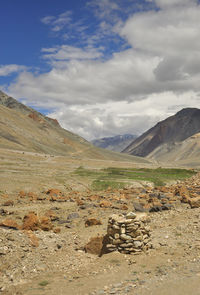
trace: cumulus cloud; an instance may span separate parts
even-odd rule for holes
[[[27,68],[25,66],[13,64],[8,64],[10,65],[0,65],[0,76],[6,76],[10,75],[14,73],[19,73],[17,72],[25,71]]]
[[[154,94],[149,96],[142,100],[129,103],[125,102],[113,102],[101,104],[81,106],[81,105],[67,107],[63,105],[62,109],[61,109],[48,115],[53,118],[57,118],[63,127],[71,131],[79,134],[89,140],[102,137],[128,133],[139,135],[154,125],[159,121],[164,119],[172,115],[183,108],[188,107],[193,107],[199,103],[199,97],[193,92],[189,92],[182,95],[177,95],[171,92],[167,92],[160,94]]]
[[[51,71],[37,74],[27,71],[20,73],[16,81],[11,84],[8,89],[9,93],[18,98],[29,98],[29,104],[52,109],[50,116],[58,118],[64,127],[89,139],[91,138],[122,133],[141,133],[161,119],[163,119],[184,107],[190,106],[200,107],[200,55],[199,51],[200,45],[200,6],[197,1],[187,0],[156,0],[147,2],[156,4],[159,9],[152,9],[148,11],[134,11],[127,20],[120,19],[120,10],[119,1],[104,0],[89,2],[97,10],[101,28],[97,28],[97,36],[86,35],[85,29],[83,37],[85,44],[80,47],[67,44],[42,49],[42,57],[51,64]],[[115,34],[129,44],[129,48],[122,48],[104,60],[105,48],[99,43],[105,31],[108,37]],[[62,19],[61,14],[58,18],[49,16],[42,21],[54,28],[59,24],[58,19]],[[113,23],[109,22],[106,8],[112,14],[118,15],[118,20]],[[60,29],[64,25],[60,20]]]
[[[163,8],[175,6],[192,5],[190,4],[195,3],[198,1],[194,0],[155,0],[155,2],[159,7]]]

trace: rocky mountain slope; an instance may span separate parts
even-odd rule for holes
[[[120,152],[125,148],[138,136],[130,134],[129,134],[126,134],[122,135],[118,135],[111,137],[106,137],[98,139],[92,140],[91,143],[96,146],[99,147],[114,151],[116,151]]]
[[[199,153],[200,137],[197,135],[200,131],[200,110],[196,108],[187,108],[180,111],[175,115],[170,117],[165,120],[160,122],[153,127],[131,143],[123,152],[128,154],[151,158],[158,160],[173,161],[187,160],[187,158],[190,162],[193,158],[198,157]]]
[[[144,160],[139,158],[122,155],[95,147],[84,139],[77,135],[62,128],[57,121],[57,120],[49,118],[45,116],[33,109],[24,105],[13,98],[0,91],[0,148],[8,149],[41,153],[47,154],[80,157],[92,158],[97,159],[122,160],[134,161],[144,163]]]

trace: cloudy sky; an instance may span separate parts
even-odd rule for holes
[[[200,107],[200,4],[198,0],[77,0],[70,1],[62,0],[45,0],[39,1],[29,0],[6,0],[1,3],[0,20],[0,89],[24,103],[58,120],[63,127],[88,139],[127,133],[140,134],[158,122],[185,107]]]

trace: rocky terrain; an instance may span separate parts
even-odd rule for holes
[[[126,153],[137,156],[147,157],[164,163],[170,162],[176,165],[181,165],[190,167],[195,166],[195,163],[199,165],[199,149],[200,139],[199,135],[200,129],[200,110],[195,108],[187,108],[183,109],[176,114],[158,123],[152,128],[147,131],[139,137],[132,142],[123,152]]]
[[[169,186],[155,187],[146,184],[117,190],[110,190],[95,192],[85,188],[81,190],[69,188],[62,189],[50,187],[46,190],[42,190],[35,186],[35,190],[13,190],[9,192],[0,191],[0,290],[2,294],[88,294],[92,295],[101,294],[200,294],[199,284],[200,268],[200,230],[199,226],[200,208],[200,173],[191,178]],[[120,223],[120,219],[115,219],[119,214],[123,222],[131,224],[131,220],[142,216],[150,234],[150,249],[145,248],[141,251],[135,251],[130,255],[110,248],[102,252],[102,248],[107,244],[105,237],[108,231],[112,236],[108,225]],[[139,225],[140,221],[135,220],[132,226]],[[133,241],[139,241],[137,234]],[[126,235],[130,233],[130,225]],[[139,243],[135,243],[135,247],[139,247]],[[111,222],[114,217],[115,223]],[[127,219],[122,219],[127,215]]]
[[[137,136],[135,135],[129,134],[126,134],[122,135],[118,135],[111,137],[106,137],[98,139],[92,140],[91,143],[96,146],[102,148],[103,148],[114,151],[120,152],[126,148]]]
[[[139,294],[144,295],[155,294],[200,294],[200,230],[199,226],[200,210],[200,170],[190,170],[192,177],[185,180],[172,182],[158,187],[148,180],[141,180],[141,174],[149,168],[157,168],[161,165],[155,160],[111,152],[95,147],[80,137],[60,127],[58,122],[43,115],[0,92],[0,261],[0,294],[10,295],[71,294],[78,295]],[[105,181],[105,171],[112,167],[115,182],[122,181],[124,185],[118,189],[110,187],[100,191],[91,187],[93,182],[100,173]],[[186,160],[190,153],[194,155],[195,169],[199,167],[198,152],[194,152],[199,137],[197,133],[186,139],[190,144],[190,149],[182,160]],[[122,172],[126,171],[126,175],[137,168],[138,178],[126,181]],[[176,154],[172,163],[165,158],[166,167],[176,165]],[[90,177],[82,177],[77,171],[90,175]],[[198,115],[195,122],[196,130],[198,129]],[[179,146],[180,152],[185,141],[184,139]],[[191,162],[186,162],[188,166],[192,167]]]

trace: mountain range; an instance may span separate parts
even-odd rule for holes
[[[184,164],[189,163],[193,166],[200,164],[200,109],[194,108],[185,108],[175,114],[160,122],[136,139],[127,147],[123,151],[123,153],[129,153],[127,154],[153,159],[158,161]]]
[[[126,134],[122,135],[118,135],[111,137],[106,137],[98,139],[95,139],[91,141],[92,144],[98,147],[104,148],[109,150],[121,152],[123,150],[138,136],[130,134],[129,134]]]
[[[0,92],[0,148],[7,149],[33,152],[56,155],[90,158],[92,159],[128,161],[140,163],[149,163],[149,161],[142,158],[129,156],[129,155],[112,152],[104,149],[98,148],[94,146],[83,138],[69,131],[62,128],[59,124],[57,120],[50,118],[23,104],[1,91]]]

